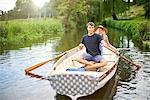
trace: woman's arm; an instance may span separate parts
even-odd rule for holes
[[[106,35],[103,37],[104,41],[107,43],[107,47],[108,46],[112,49],[116,51],[118,50],[115,48],[115,47],[111,45],[108,39],[108,36]]]

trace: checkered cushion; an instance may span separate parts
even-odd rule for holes
[[[50,83],[54,90],[56,90],[57,93],[64,95],[70,95],[74,96],[77,95],[88,95],[94,93],[96,91],[96,87],[98,83],[98,82],[95,77],[83,75],[73,74],[60,74],[62,75],[57,75],[49,76]]]

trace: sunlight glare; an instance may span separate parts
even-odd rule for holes
[[[42,8],[45,3],[51,1],[49,0],[32,0],[37,7]]]

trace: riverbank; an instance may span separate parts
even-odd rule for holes
[[[136,17],[128,19],[124,19],[114,20],[110,18],[106,19],[103,21],[103,25],[107,25],[105,26],[110,27],[124,31],[127,36],[133,39],[133,42],[136,41],[136,43],[139,43],[134,45],[138,45],[137,46],[142,44],[144,48],[142,49],[149,49],[150,47],[150,41],[149,43],[150,39],[150,21],[149,19],[145,19],[144,16],[140,16],[142,17]]]
[[[24,47],[24,45],[32,45],[32,44],[35,40],[35,43],[43,41],[43,39],[49,38],[53,35],[54,36],[62,35],[60,33],[64,32],[64,26],[62,24],[61,20],[55,19],[16,19],[18,20],[5,21],[1,21],[0,24],[0,48],[4,50],[9,49],[14,46]],[[9,47],[7,48],[2,48],[4,47]],[[1,49],[0,51],[2,51]]]

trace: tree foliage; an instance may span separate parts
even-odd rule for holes
[[[57,6],[57,12],[58,16],[63,16],[65,21],[63,21],[67,23],[65,24],[69,24],[70,21],[73,21],[77,23],[77,25],[80,25],[80,23],[84,23],[88,21],[99,22],[105,18],[112,15],[113,14],[117,15],[116,14],[124,12],[127,8],[127,4],[124,1],[120,0],[60,0],[59,4]]]
[[[18,12],[21,16],[24,16],[24,18],[30,18],[32,15],[33,17],[33,15],[35,11],[35,6],[32,1],[33,0],[17,0],[16,3],[16,8],[15,6],[14,11]]]
[[[99,22],[107,17],[113,16],[112,17],[115,19],[117,19],[117,15],[124,12],[129,9],[129,6],[132,5],[136,4],[139,5],[145,5],[144,7],[147,12],[149,11],[150,7],[150,1],[148,0],[132,0],[135,2],[131,3],[129,1],[131,0],[49,0],[49,2],[45,4],[42,8],[38,8],[33,4],[32,0],[17,0],[16,3],[16,7],[12,10],[11,10],[6,14],[5,15],[8,15],[8,19],[23,18],[27,18],[44,17],[61,17],[64,21],[66,26],[70,26],[70,24],[72,21],[79,25],[88,21]],[[2,16],[4,17],[6,16]],[[6,18],[2,18],[4,19]]]

